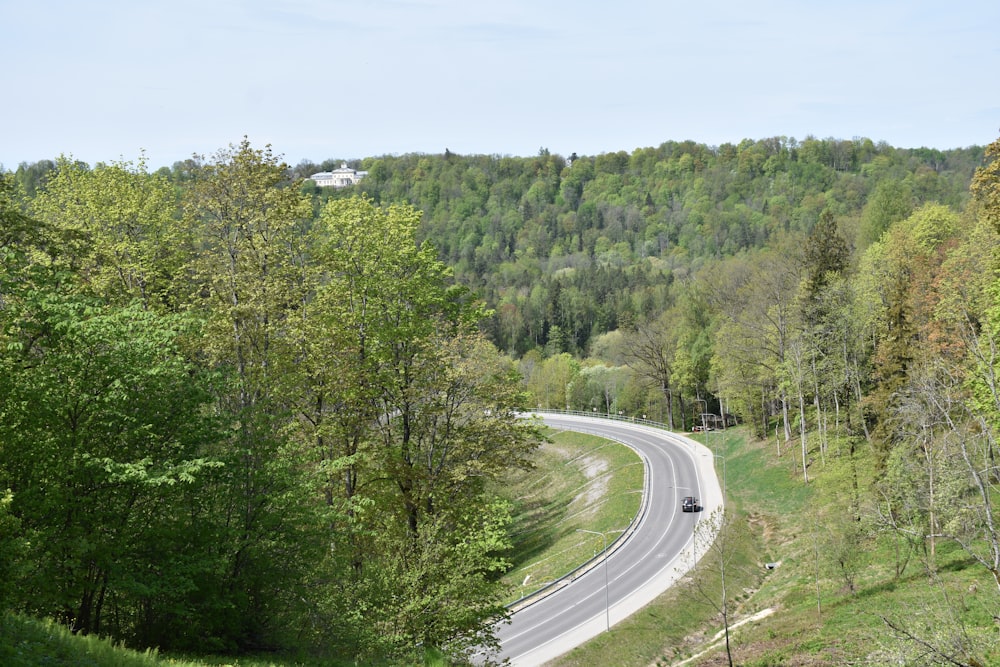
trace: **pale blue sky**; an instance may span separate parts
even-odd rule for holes
[[[91,2],[0,0],[0,53],[4,99],[0,104],[0,165],[12,170],[20,163],[68,154],[87,162],[137,159],[143,149],[152,169],[197,154],[211,154],[246,135],[258,148],[268,143],[290,163],[408,153],[535,155],[542,146],[556,153],[590,155],[690,139],[710,145],[776,136],[850,139],[859,135],[900,147],[952,148],[992,142],[1000,133],[1000,1],[895,0],[699,0],[675,1],[507,0],[488,3],[471,0],[95,0]]]

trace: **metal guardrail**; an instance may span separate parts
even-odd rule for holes
[[[522,414],[559,414],[603,419],[644,425],[673,433],[675,431],[663,423],[648,419],[621,414],[617,414],[605,412],[592,412],[571,410],[545,409],[540,408],[536,409],[525,410]]]

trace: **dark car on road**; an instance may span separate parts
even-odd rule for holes
[[[687,496],[682,498],[682,502],[681,504],[683,512],[695,512],[700,511],[700,507],[698,503],[698,498],[691,496]]]

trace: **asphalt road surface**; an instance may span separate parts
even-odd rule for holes
[[[583,570],[551,587],[548,592],[515,607],[511,622],[498,629],[501,647],[500,659],[507,658],[513,666],[539,665],[587,641],[648,604],[688,571],[708,547],[704,543],[705,528],[700,529],[696,550],[694,537],[697,521],[708,522],[722,503],[722,491],[715,473],[713,453],[701,444],[679,435],[626,421],[557,414],[538,414],[552,428],[590,433],[620,442],[634,449],[643,460],[646,470],[646,481],[640,513],[628,534],[606,534],[607,543],[615,545],[606,559],[598,557]],[[681,497],[690,495],[698,497],[704,510],[694,513],[682,513],[680,506]]]

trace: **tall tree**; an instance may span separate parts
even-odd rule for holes
[[[292,584],[304,559],[288,554],[297,544],[291,535],[301,528],[294,523],[302,511],[298,477],[302,472],[286,450],[285,430],[290,409],[279,379],[294,363],[288,319],[303,301],[306,287],[301,268],[301,223],[310,213],[309,203],[286,178],[287,168],[269,147],[255,150],[245,138],[240,144],[220,151],[196,173],[184,203],[185,222],[198,251],[187,268],[192,281],[188,298],[193,307],[206,315],[206,331],[199,350],[211,365],[230,380],[218,397],[218,408],[236,424],[223,455],[228,496],[219,499],[218,513],[225,517],[224,547],[231,558],[223,577],[223,589],[230,597],[230,613],[224,621],[231,640],[244,647],[266,645],[273,631],[274,611],[294,599]],[[283,560],[290,566],[277,568]]]
[[[750,371],[760,384],[764,402],[776,401],[780,411],[785,442],[791,439],[791,425],[788,412],[788,384],[783,374],[789,347],[798,329],[796,322],[799,312],[795,302],[795,292],[800,280],[801,263],[796,238],[787,235],[779,247],[755,253],[748,258],[737,258],[725,264],[707,279],[707,297],[720,314],[721,321],[716,343],[716,360],[714,364],[720,387],[748,387],[740,378]],[[760,435],[767,433],[766,422],[754,423],[755,431]],[[752,410],[750,401],[743,399],[743,407]],[[763,421],[771,415],[761,414]]]
[[[803,307],[806,312],[806,322],[813,324],[824,316],[824,312],[815,312],[818,306],[817,301],[820,293],[832,278],[842,273],[847,266],[850,258],[850,252],[845,240],[840,234],[833,214],[828,208],[820,215],[819,220],[806,240],[803,260],[805,265],[804,285],[804,302]]]
[[[675,424],[675,393],[673,385],[674,359],[677,349],[676,329],[670,313],[665,313],[653,321],[640,324],[625,332],[624,344],[626,364],[639,376],[644,378],[661,392],[667,408],[666,423],[672,429]],[[681,428],[686,424],[682,400],[680,404]]]
[[[476,330],[485,313],[463,290],[450,284],[450,273],[429,244],[418,245],[414,234],[421,215],[410,206],[380,207],[365,197],[328,202],[314,230],[314,251],[318,266],[316,297],[303,311],[299,375],[302,379],[299,406],[307,449],[319,466],[324,497],[343,514],[334,525],[336,555],[346,560],[355,595],[364,595],[370,613],[355,621],[369,625],[368,641],[391,655],[417,645],[449,646],[464,651],[480,641],[493,641],[484,619],[503,612],[501,590],[489,574],[503,565],[498,553],[509,518],[506,509],[492,500],[487,483],[512,466],[524,466],[538,436],[533,426],[518,419],[517,411],[525,402],[515,370]],[[486,521],[469,524],[477,513]],[[414,603],[399,606],[404,597]]]
[[[708,401],[709,396],[708,388],[711,368],[712,346],[711,314],[708,305],[698,292],[698,287],[692,283],[680,291],[677,301],[677,306],[669,311],[677,329],[677,347],[674,355],[673,374],[673,382],[678,391],[705,403],[696,405],[711,413]]]
[[[880,239],[893,223],[906,218],[913,209],[912,195],[908,187],[901,181],[890,179],[880,181],[865,206],[862,215],[862,220],[860,244],[864,247]]]
[[[980,216],[1000,232],[1000,139],[997,139],[988,146],[985,152],[984,160],[985,164],[977,169],[973,178],[970,189],[973,196],[980,207]]]
[[[23,252],[30,247],[32,239],[38,241],[36,229],[39,223],[26,215],[21,210],[20,202],[22,195],[17,183],[11,174],[0,173],[0,251],[6,253]]]
[[[118,162],[93,168],[63,157],[57,161],[55,170],[43,189],[31,202],[31,211],[36,218],[48,224],[53,236],[53,261],[78,274],[85,289],[121,304],[136,299],[146,308],[175,309],[179,306],[172,285],[181,268],[183,247],[174,218],[177,203],[174,187],[161,175],[147,173],[143,157],[136,163]]]
[[[185,597],[197,576],[215,566],[203,551],[192,562],[174,551],[180,543],[194,544],[184,533],[183,503],[195,481],[200,489],[212,462],[201,454],[205,445],[213,441],[214,427],[206,409],[209,397],[203,376],[183,357],[178,340],[191,321],[158,316],[136,307],[112,308],[87,298],[28,289],[9,301],[2,313],[2,339],[7,353],[0,389],[1,486],[14,492],[11,508],[27,538],[32,567],[18,583],[20,608],[41,615],[52,615],[81,633],[106,633],[128,638],[149,637],[151,619],[169,625],[169,607]]]

